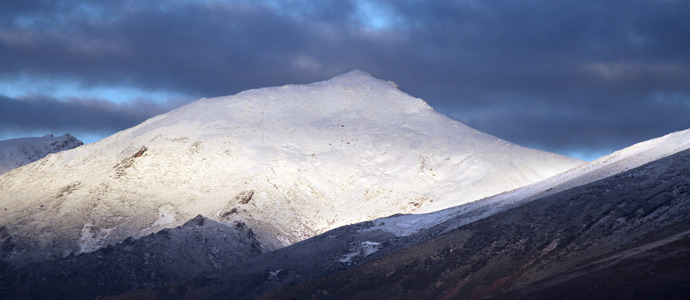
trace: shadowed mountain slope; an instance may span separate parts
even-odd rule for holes
[[[90,253],[73,256],[63,259],[25,265],[19,269],[13,269],[6,265],[0,267],[0,299],[92,299],[98,295],[119,293],[131,289],[157,286],[171,282],[188,279],[209,271],[225,269],[237,263],[261,254],[262,250],[254,234],[244,223],[238,222],[230,224],[220,223],[199,215],[179,227],[166,229],[139,239],[127,239],[121,242]]]

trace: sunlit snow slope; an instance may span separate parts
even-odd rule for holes
[[[0,141],[0,175],[8,171],[25,165],[44,157],[49,154],[61,151],[75,148],[84,144],[74,137],[68,134],[56,137],[51,134],[40,137],[20,138]]]
[[[690,148],[690,128],[636,144],[590,162],[584,163],[574,168],[533,184],[502,193],[463,205],[427,214],[416,214],[396,216],[373,221],[376,226],[371,227],[370,230],[380,229],[394,233],[399,236],[406,236],[422,230],[439,224],[452,218],[457,219],[448,226],[448,230],[479,220],[508,209],[531,201],[558,193],[621,173],[672,155]]]
[[[468,127],[436,112],[423,101],[399,91],[393,83],[376,79],[363,72],[355,71],[325,81],[307,85],[291,85],[246,91],[233,96],[203,99],[154,118],[96,143],[53,155],[0,177],[0,225],[12,237],[15,248],[11,258],[15,260],[38,260],[91,251],[130,236],[139,236],[180,224],[199,214],[221,221],[243,221],[254,231],[265,249],[275,249],[342,225],[400,213],[411,213],[454,206],[535,182],[579,165],[580,161],[554,154],[520,147]]]

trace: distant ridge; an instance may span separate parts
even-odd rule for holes
[[[71,149],[82,145],[84,143],[69,134],[56,137],[51,134],[40,137],[19,138],[0,141],[0,175],[8,171],[28,164],[44,157],[49,154]]]

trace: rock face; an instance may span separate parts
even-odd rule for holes
[[[61,136],[55,137],[51,134],[42,137],[20,138],[0,141],[0,174],[2,174],[40,159],[50,154],[75,148],[83,145],[83,142],[68,134]]]
[[[92,252],[131,237],[140,237],[180,225],[199,214],[220,222],[241,222],[251,229],[263,250],[277,249],[344,225],[400,213],[427,212],[461,204],[535,182],[579,165],[580,161],[549,153],[523,148],[475,130],[437,113],[423,101],[399,91],[392,83],[376,79],[363,72],[355,71],[323,82],[251,90],[232,96],[199,100],[95,143],[52,155],[32,164],[0,176],[0,225],[11,244],[1,256],[14,266]]]

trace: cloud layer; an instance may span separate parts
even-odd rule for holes
[[[165,113],[180,104],[178,103],[159,103],[144,101],[136,101],[118,104],[105,100],[91,99],[72,99],[65,101],[43,96],[29,96],[17,99],[0,96],[0,139],[14,137],[13,132],[20,136],[54,133],[70,132],[89,142],[91,138],[100,137],[134,126],[155,115]]]
[[[426,100],[439,111],[479,129],[520,144],[563,153],[609,151],[690,126],[690,7],[688,1],[410,1],[292,1],[111,1],[95,3],[88,1],[3,1],[0,5],[0,81],[11,87],[13,82],[51,81],[73,85],[79,88],[123,87],[147,91],[168,91],[187,96],[187,102],[199,98],[232,94],[251,88],[322,80],[353,69],[364,69],[379,78],[396,81],[404,91]],[[172,106],[148,101],[144,95],[124,104],[110,104],[103,101],[57,99],[48,91],[28,87],[23,95],[1,91],[2,128],[65,126],[121,130]],[[56,107],[81,118],[51,118],[40,113]],[[11,117],[25,112],[27,120]]]

